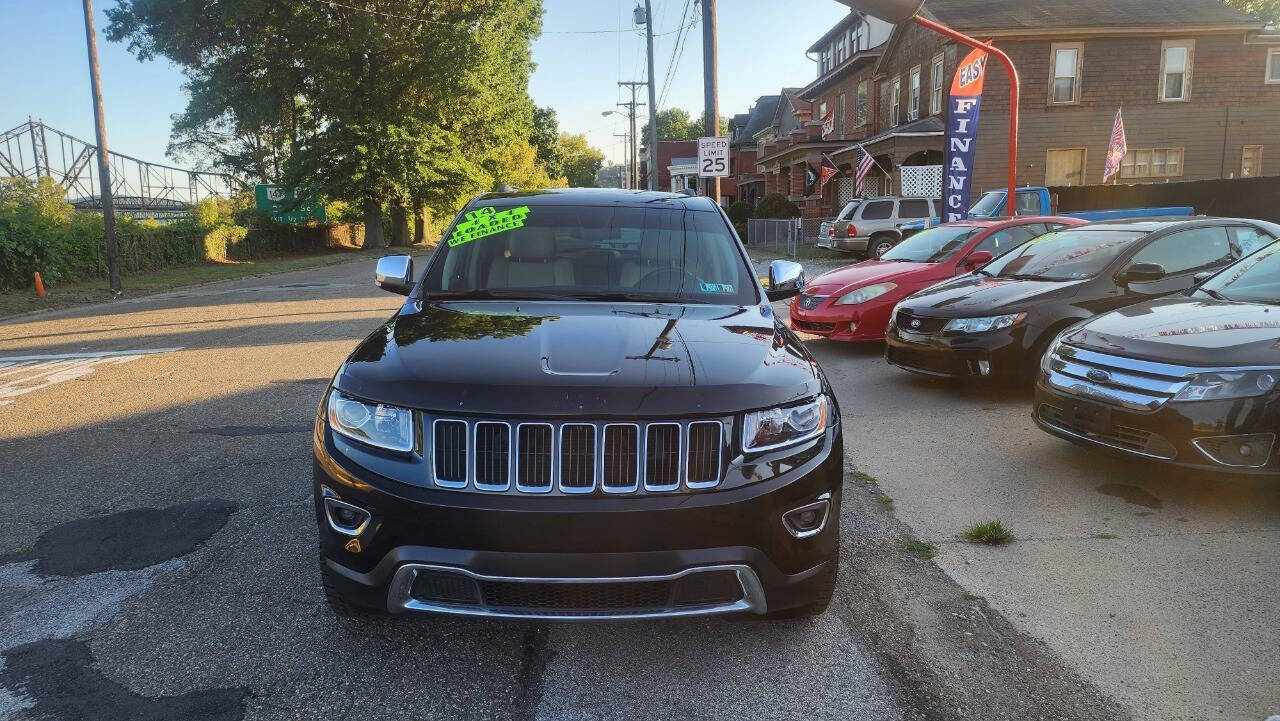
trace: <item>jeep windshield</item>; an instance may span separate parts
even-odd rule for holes
[[[672,208],[564,206],[539,204],[527,206],[487,206],[469,209],[446,234],[425,275],[421,293],[428,298],[633,301],[749,305],[759,302],[752,273],[719,213]]]
[[[880,261],[890,261],[932,263],[942,262],[958,253],[972,237],[980,231],[980,227],[959,225],[961,226],[940,226],[925,230],[903,241],[880,257]]]
[[[981,274],[1005,278],[1063,281],[1090,278],[1102,271],[1131,244],[1144,236],[1145,232],[1131,231],[1074,229],[1051,232],[1033,239],[982,268]]]

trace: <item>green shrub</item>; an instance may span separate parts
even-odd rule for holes
[[[224,260],[237,255],[244,242],[248,232],[246,227],[234,225],[220,225],[205,233],[203,237],[203,259],[217,261]]]
[[[780,193],[770,193],[761,198],[756,208],[755,217],[760,218],[793,218],[801,216],[800,208]]]
[[[745,226],[748,219],[751,218],[755,208],[751,204],[744,201],[738,201],[733,203],[728,207],[727,212],[730,219],[735,226],[741,225]]]

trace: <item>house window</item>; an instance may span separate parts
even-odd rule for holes
[[[1045,186],[1076,186],[1084,184],[1084,175],[1086,152],[1085,148],[1070,148],[1066,149],[1051,149],[1047,151]]]
[[[825,100],[819,103],[818,113],[818,117],[820,120],[825,119],[828,110],[828,106]]]
[[[1182,41],[1165,41],[1162,45],[1161,77],[1159,101],[1164,102],[1188,101],[1190,94],[1191,76],[1194,46],[1194,42],[1190,40]]]
[[[867,124],[868,114],[868,81],[864,80],[858,84],[855,99],[855,122],[858,127],[863,126]]]
[[[1268,84],[1280,84],[1280,48],[1270,48],[1267,53],[1267,57],[1265,81]]]
[[[1082,53],[1082,45],[1078,43],[1071,44],[1052,44],[1051,51],[1052,60],[1051,64],[1050,93],[1049,104],[1074,104],[1079,102],[1079,82]]]
[[[1243,147],[1241,169],[1240,177],[1255,177],[1261,174],[1261,166],[1263,145],[1247,145]]]
[[[1183,174],[1183,148],[1130,149],[1121,164],[1120,178],[1156,178],[1179,177]]]
[[[909,120],[914,120],[918,118],[919,114],[921,87],[921,66],[916,66],[911,70],[910,77],[910,88],[909,109],[908,116]]]
[[[865,28],[864,24],[860,23],[852,30],[851,41],[851,52],[856,53],[864,46],[864,32]]]
[[[890,113],[889,124],[891,127],[899,124],[900,108],[900,101],[901,81],[899,77],[895,77],[891,83],[891,90]]]
[[[836,117],[836,122],[835,133],[843,135],[845,131],[846,121],[846,95],[842,93],[837,96]]]
[[[944,56],[940,54],[933,58],[931,72],[931,98],[930,111],[932,115],[940,114],[943,106]]]
[[[846,58],[846,41],[842,34],[842,36],[836,40],[835,47],[835,62],[837,65],[843,62]]]
[[[828,48],[820,51],[820,76],[824,75],[831,70],[832,59],[830,49]]]

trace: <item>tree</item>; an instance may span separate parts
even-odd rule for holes
[[[585,135],[563,133],[558,137],[559,151],[564,160],[564,168],[568,187],[594,187],[597,173],[603,164],[604,156],[602,152],[588,145]]]
[[[1269,23],[1280,21],[1280,0],[1226,0],[1227,4],[1243,12]]]
[[[696,132],[698,138],[705,135],[705,122],[706,114],[704,110],[699,116],[697,120],[692,123],[691,129]],[[728,122],[729,118],[722,115],[719,119],[719,126],[717,136],[725,137],[728,136]]]
[[[702,135],[700,126],[695,129],[687,111],[681,108],[671,108],[657,112],[657,136],[659,141],[675,141],[696,139]],[[642,150],[646,150],[649,137],[649,124],[644,122],[640,135]]]
[[[535,107],[533,111],[533,122],[529,141],[537,151],[537,158],[549,176],[558,177],[564,175],[564,163],[560,148],[560,135],[555,109]]]
[[[368,245],[381,245],[383,210],[400,219],[407,208],[451,214],[472,194],[492,187],[499,177],[514,172],[524,156],[511,147],[529,146],[534,106],[527,96],[531,40],[540,32],[542,5],[536,0],[455,0],[445,5],[415,0],[362,0],[358,6],[298,0],[185,0],[122,0],[109,11],[108,38],[127,41],[138,58],[164,57],[182,67],[187,78],[188,108],[175,121],[172,149],[176,152],[205,153],[214,163],[256,179],[266,179],[362,207]]]

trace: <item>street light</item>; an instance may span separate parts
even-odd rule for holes
[[[1010,80],[1010,103],[1008,165],[1008,194],[1006,200],[1006,212],[1013,215],[1016,211],[1016,183],[1020,84],[1016,70],[1009,56],[1000,49],[921,16],[920,12],[926,0],[839,0],[844,4],[871,16],[895,25],[907,21],[911,21],[970,47],[982,50],[996,57],[1004,67]]]

